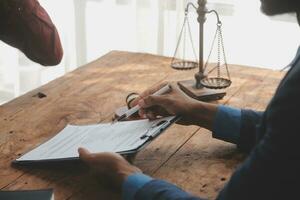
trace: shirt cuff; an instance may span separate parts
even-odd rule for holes
[[[241,109],[234,108],[226,106],[220,105],[222,106],[218,106],[218,108],[216,116],[214,120],[213,127],[213,137],[222,140],[232,143],[237,144],[239,140],[241,125]]]
[[[154,179],[150,177],[141,173],[136,173],[127,177],[127,179],[123,182],[122,189],[122,200],[134,200],[134,198],[138,190],[140,189],[146,184],[152,180]]]

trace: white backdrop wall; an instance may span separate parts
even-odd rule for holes
[[[50,68],[44,68],[30,61],[20,52],[0,42],[0,104],[10,100],[24,93],[50,81],[80,66],[98,58],[112,50],[120,50],[151,53],[168,56],[173,56],[179,32],[183,22],[185,0],[62,0],[40,0],[41,4],[46,8],[59,31],[64,50],[64,58],[60,65]],[[299,29],[294,16],[288,15],[272,18],[264,16],[259,10],[260,0],[245,1],[237,0],[209,0],[208,7],[220,11],[227,55],[228,63],[279,69],[285,67],[294,56],[299,44]],[[209,16],[206,25],[205,49],[207,55],[214,34],[216,21],[215,17]],[[196,18],[196,14],[194,10],[189,14],[194,40],[197,47],[199,31]]]

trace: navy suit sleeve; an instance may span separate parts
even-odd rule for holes
[[[255,146],[256,140],[256,131],[257,127],[261,121],[262,120],[263,112],[259,112],[251,110],[245,110],[245,109],[241,111],[241,127],[240,132],[239,139],[237,144],[239,149],[246,152],[250,152],[253,147]]]
[[[300,126],[299,122],[300,116],[300,91],[297,87],[300,82],[300,67],[294,69],[298,71],[297,75],[287,78],[279,87],[279,89],[267,109],[264,116],[266,122],[261,130],[264,134],[252,151],[247,159],[233,175],[229,182],[220,194],[218,199],[223,200],[277,199],[299,199],[300,157],[300,133],[299,135]],[[246,137],[251,138],[245,129]],[[249,130],[253,127],[249,125]]]
[[[203,199],[193,196],[174,185],[164,181],[160,180],[153,180],[149,182],[139,190],[136,194],[135,199],[138,200],[203,200]]]

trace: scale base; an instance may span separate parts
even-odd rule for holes
[[[196,80],[187,80],[183,81],[179,81],[178,84],[181,89],[189,96],[197,100],[209,102],[207,101],[214,101],[222,99],[226,94],[225,90],[219,90],[204,88],[204,87],[199,89],[197,88],[196,87]]]

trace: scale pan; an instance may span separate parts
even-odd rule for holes
[[[231,80],[224,78],[213,77],[211,78],[205,78],[201,80],[201,84],[205,87],[211,89],[223,89],[229,87],[231,84],[232,83]]]
[[[190,70],[198,67],[198,63],[197,62],[187,61],[180,61],[176,62],[173,62],[171,65],[171,67],[177,70]]]

